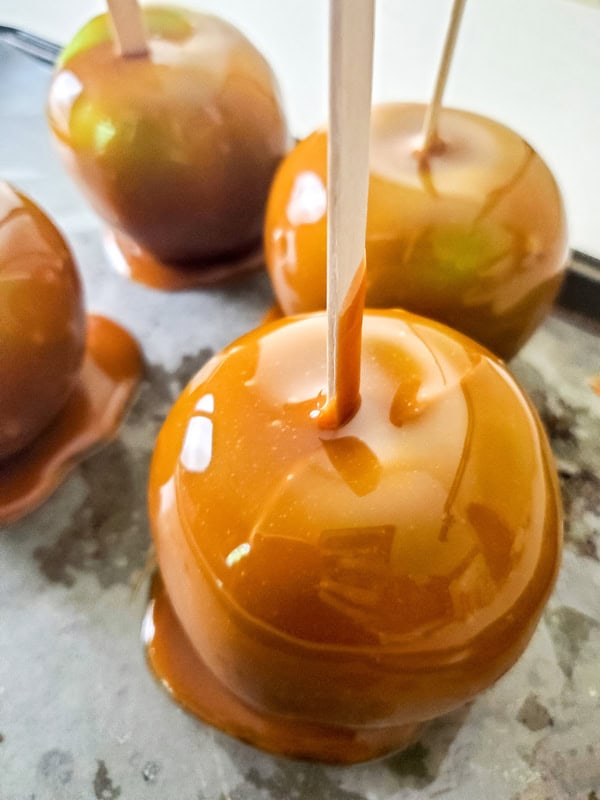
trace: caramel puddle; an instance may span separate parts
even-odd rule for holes
[[[108,231],[105,237],[105,246],[111,263],[118,272],[133,281],[149,287],[166,291],[176,291],[212,285],[233,277],[256,270],[264,264],[263,247],[259,246],[251,252],[227,261],[192,263],[183,265],[163,262],[142,248],[130,238],[122,234]]]
[[[88,315],[86,349],[79,380],[64,407],[50,424],[30,446],[0,464],[0,525],[16,521],[42,504],[60,484],[68,472],[96,446],[111,439],[119,428],[142,374],[143,366],[141,351],[132,336],[117,324],[101,316]]]
[[[423,730],[423,724],[373,728],[356,728],[320,725],[256,710],[244,702],[220,682],[195,651],[179,622],[170,603],[160,576],[156,573],[151,585],[150,600],[142,626],[142,638],[148,662],[156,678],[174,699],[187,710],[208,724],[266,751],[298,759],[307,759],[338,764],[350,764],[378,757],[411,744]]]

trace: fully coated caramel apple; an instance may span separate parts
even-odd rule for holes
[[[425,106],[414,104],[388,104],[372,109],[369,204],[367,228],[367,307],[401,307],[440,320],[468,334],[504,358],[509,358],[523,345],[549,309],[559,289],[566,259],[566,225],[561,197],[554,178],[538,154],[519,135],[491,119],[463,111],[442,108],[439,124],[439,142],[425,158],[419,152]],[[266,259],[278,303],[285,314],[323,309],[326,301],[326,131],[319,130],[303,141],[284,159],[276,175],[269,198],[265,231]]]
[[[48,114],[50,125],[66,167],[86,193],[95,208],[114,231],[126,257],[139,262],[141,254],[171,264],[205,267],[246,260],[259,249],[267,194],[276,166],[287,148],[288,135],[275,78],[265,59],[237,29],[219,18],[175,7],[151,6],[144,9],[149,51],[148,57],[122,57],[115,52],[107,14],[94,18],[78,33],[62,54],[49,91]]]
[[[23,449],[48,425],[64,405],[76,382],[84,353],[86,324],[80,281],[70,252],[62,236],[45,214],[30,200],[7,184],[0,183],[0,461]]]
[[[353,762],[404,746],[420,724],[460,705],[491,684],[517,661],[533,632],[555,580],[561,548],[561,506],[550,449],[535,410],[500,361],[471,340],[439,324],[402,311],[370,311],[364,316],[360,406],[349,422],[333,431],[319,425],[319,412],[324,404],[326,319],[322,313],[273,323],[243,337],[209,362],[190,383],[172,409],[157,440],[149,483],[149,511],[164,590],[158,585],[145,627],[149,659],[156,673],[179,701],[211,724],[271,751],[328,761]]]

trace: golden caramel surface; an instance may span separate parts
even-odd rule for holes
[[[517,660],[533,631],[556,575],[561,541],[560,500],[548,445],[534,410],[501,363],[465,337],[419,317],[399,312],[367,312],[363,324],[360,407],[349,422],[336,430],[324,430],[317,422],[325,384],[325,315],[280,321],[247,335],[209,362],[189,385],[171,411],[157,442],[150,477],[150,516],[160,569],[171,605],[188,641],[214,677],[242,706],[289,721],[333,727],[329,734],[411,725],[457,707],[494,681]],[[218,717],[203,711],[202,716],[241,736],[233,712]],[[276,734],[244,737],[281,752]]]

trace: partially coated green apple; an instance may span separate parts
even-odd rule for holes
[[[518,134],[490,119],[463,111],[443,109],[440,116],[438,145],[425,158],[418,152],[425,107],[417,104],[390,104],[373,108],[371,135],[371,167],[367,229],[367,305],[371,307],[400,307],[437,319],[473,337],[504,358],[510,358],[529,337],[549,309],[560,287],[567,255],[566,226],[561,197],[554,178],[538,154]],[[280,307],[287,315],[326,307],[326,131],[319,130],[300,143],[283,161],[275,177],[269,199],[265,231],[265,254],[272,282]]]
[[[149,52],[146,57],[122,57],[116,54],[106,13],[90,21],[63,51],[50,88],[47,116],[65,165],[89,197],[96,210],[115,231],[125,234],[156,258],[173,263],[191,262],[198,264],[242,257],[259,244],[268,189],[277,165],[288,147],[288,133],[275,78],[265,59],[239,31],[221,19],[175,7],[152,6],[144,9]]]
[[[80,281],[70,252],[63,238],[53,224],[35,204],[7,184],[0,182],[0,361],[2,377],[0,383],[0,461],[23,449],[50,423],[68,399],[78,377],[85,346],[85,318]]]

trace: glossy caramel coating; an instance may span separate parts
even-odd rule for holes
[[[425,106],[414,104],[389,104],[373,108],[371,139],[371,167],[367,229],[367,307],[400,307],[437,319],[473,337],[503,358],[510,358],[523,345],[550,308],[562,280],[567,253],[565,216],[560,194],[553,176],[537,153],[517,134],[491,119],[463,111],[442,109],[439,126],[441,142],[426,159],[420,158],[418,150]],[[326,298],[326,131],[319,130],[303,141],[284,159],[276,175],[269,198],[265,230],[265,256],[277,299],[286,315],[325,308]]]
[[[352,728],[321,724],[295,718],[292,725],[287,717],[273,714],[264,708],[258,709],[240,701],[238,697],[219,681],[198,655],[182,627],[171,605],[160,576],[155,575],[151,589],[151,597],[142,627],[142,635],[149,664],[162,685],[183,706],[202,720],[258,747],[295,758],[316,760],[338,764],[350,764],[370,759],[402,748],[415,742],[423,729],[424,724],[362,728]]]
[[[149,57],[125,58],[116,55],[106,14],[96,18],[85,26],[63,53],[49,91],[48,119],[64,163],[104,220],[116,231],[126,235],[153,257],[165,262],[201,264],[240,259],[256,249],[260,241],[268,189],[276,167],[288,145],[287,129],[273,73],[264,58],[238,30],[218,18],[175,7],[151,6],[144,9],[148,37]]]
[[[0,461],[15,454],[31,443],[56,415],[67,400],[78,377],[85,345],[85,318],[80,281],[70,252],[63,238],[54,225],[34,203],[6,183],[0,184]]]
[[[406,728],[455,708],[495,681],[516,661],[530,638],[555,580],[561,545],[561,504],[549,447],[535,411],[502,364],[474,342],[438,324],[401,311],[367,312],[363,324],[360,408],[349,422],[337,430],[325,430],[317,424],[325,383],[326,316],[320,314],[277,322],[249,334],[212,359],[195,377],[174,406],[157,440],[149,484],[150,517],[160,570],[174,613],[203,666],[237,703],[217,715],[208,687],[200,702],[179,698],[214,724],[271,750],[293,754],[294,731],[298,736],[295,755],[307,753],[302,730],[319,725],[323,736],[311,756],[330,760],[341,740],[399,731],[385,742],[385,750],[406,742]],[[150,657],[161,678],[175,692],[186,682],[160,673],[162,660]],[[356,755],[355,759],[381,753],[381,742]],[[248,708],[264,723],[249,723]],[[281,728],[290,731],[283,746]]]

